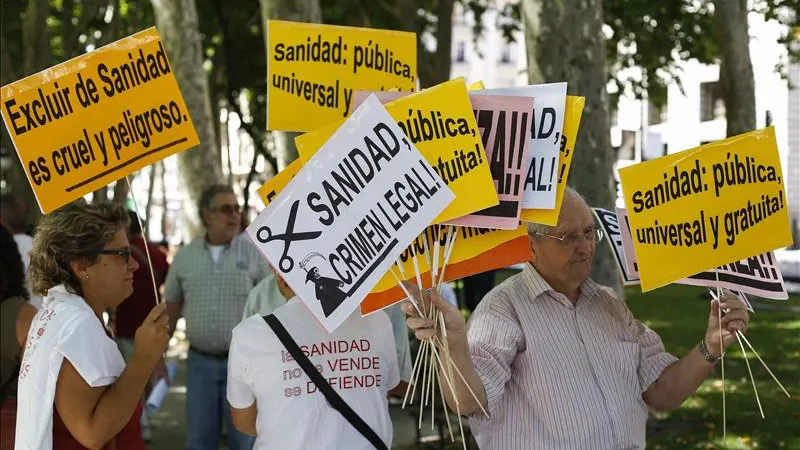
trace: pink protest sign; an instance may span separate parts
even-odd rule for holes
[[[522,205],[525,165],[530,145],[530,128],[534,99],[530,97],[521,97],[494,95],[470,94],[470,99],[484,146],[488,163],[495,183],[499,201],[498,205],[446,222],[450,225],[511,230],[516,229],[519,225],[519,217]]]

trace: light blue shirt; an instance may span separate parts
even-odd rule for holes
[[[244,319],[257,314],[262,316],[270,314],[277,308],[286,304],[286,300],[279,290],[274,273],[270,271],[266,277],[261,281],[249,292],[244,309],[243,318]]]

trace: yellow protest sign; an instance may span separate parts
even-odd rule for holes
[[[416,86],[417,62],[417,42],[415,33],[372,29],[270,20],[268,24],[267,56],[268,60],[267,86],[268,92],[267,129],[272,130],[306,131],[315,129],[330,122],[347,117],[352,111],[351,102],[354,89],[385,90],[396,87],[403,91],[414,91]]]
[[[567,96],[559,159],[560,170],[557,185],[555,209],[522,209],[520,217],[520,221],[539,223],[552,226],[557,225],[563,199],[572,158],[574,153],[575,144],[585,102],[585,97]]]
[[[451,230],[458,234],[454,242],[449,261],[444,270],[443,281],[450,281],[532,260],[532,256],[526,225],[522,224],[515,230],[497,230],[481,228],[459,227],[443,227],[437,232],[436,227],[428,227],[401,255],[399,261],[403,268],[404,278],[399,269],[395,269],[395,274],[401,278],[416,281],[413,259],[416,257],[424,289],[432,286],[431,268],[427,260],[432,260],[435,249],[433,244],[439,239],[438,269],[441,270],[445,257],[444,248]],[[361,305],[362,314],[367,314],[383,308],[403,299],[405,295],[392,274],[387,274],[365,299]],[[427,251],[424,243],[428,240]]]
[[[485,157],[483,145],[463,79],[459,78],[390,102],[384,106],[436,172],[456,195],[456,199],[435,219],[434,223],[439,223],[499,204],[496,188]],[[307,162],[337,130],[341,122],[336,122],[299,136],[295,140],[300,157]]]
[[[792,241],[778,149],[773,126],[621,169],[620,177],[629,216],[629,220],[643,291],[648,291],[703,271],[789,245]]]
[[[267,206],[271,203],[275,196],[282,191],[300,170],[303,166],[302,160],[298,158],[288,165],[284,169],[268,180],[258,189],[258,193],[265,206]]]
[[[199,141],[157,30],[151,28],[1,88],[2,116],[42,211],[48,213],[78,198],[172,154],[198,145]]]
[[[484,90],[485,88],[483,81],[477,81],[468,85],[467,88],[469,91]]]

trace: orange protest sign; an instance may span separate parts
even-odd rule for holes
[[[2,116],[42,211],[46,213],[172,154],[199,145],[198,138],[157,30],[150,28],[96,50],[0,88]]]
[[[439,265],[440,271],[444,260],[444,245],[448,238],[447,230],[454,229],[458,236],[455,240],[450,260],[444,271],[443,281],[450,281],[532,260],[532,255],[526,225],[522,224],[515,230],[495,230],[479,228],[455,227],[441,227],[442,231],[439,235],[440,250],[439,255]],[[426,260],[424,238],[428,239],[428,249],[432,252],[436,234],[433,227],[428,227],[423,235],[410,245],[399,259],[404,267],[406,279],[414,281],[416,279],[412,261],[413,254],[417,254],[417,260],[424,288],[430,288],[432,284],[431,269]],[[361,304],[362,316],[391,305],[405,298],[405,295],[390,273],[389,275],[392,281],[388,286],[383,283],[386,277],[377,285]],[[399,276],[399,271],[395,269],[395,273]],[[381,288],[385,289],[377,292]]]

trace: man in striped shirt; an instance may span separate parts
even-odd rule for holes
[[[659,335],[634,318],[627,306],[612,290],[589,279],[598,237],[590,209],[580,195],[570,189],[565,195],[558,225],[554,228],[533,224],[528,227],[534,258],[523,270],[491,291],[479,305],[466,327],[462,314],[434,293],[418,300],[431,301],[443,313],[451,357],[476,396],[458,378],[455,387],[461,413],[469,416],[475,437],[482,450],[547,449],[644,449],[647,407],[664,410],[678,407],[693,393],[712,370],[722,350],[735,342],[735,329],[745,333],[749,317],[743,304],[734,296],[727,294],[711,304],[707,330],[700,343],[680,360],[665,351]],[[410,317],[407,322],[421,340],[437,335],[433,322],[419,317],[408,301],[402,306]],[[455,411],[455,401],[449,389],[444,389],[450,407]],[[718,308],[728,312],[719,321]]]

